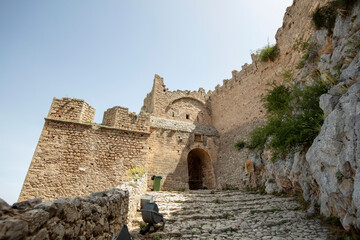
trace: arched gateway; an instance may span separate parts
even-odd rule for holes
[[[189,189],[192,190],[201,189],[205,188],[210,189],[215,188],[215,181],[214,174],[210,157],[208,153],[202,149],[196,148],[189,152],[187,159],[188,166],[189,184]]]

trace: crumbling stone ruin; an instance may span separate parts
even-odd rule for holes
[[[231,79],[226,80],[213,91],[170,91],[165,87],[163,79],[156,74],[151,92],[146,96],[141,112],[137,115],[122,107],[114,107],[105,111],[102,124],[93,124],[95,110],[83,100],[66,98],[54,98],[18,201],[39,197],[45,200],[54,200],[60,197],[84,196],[97,191],[104,191],[129,181],[129,169],[137,166],[146,169],[148,174],[148,187],[152,184],[151,175],[163,175],[162,184],[163,190],[249,188],[264,186],[267,192],[300,192],[306,201],[311,202],[310,213],[319,206],[321,215],[338,217],[345,229],[360,229],[360,146],[359,142],[360,130],[360,56],[359,52],[360,28],[360,6],[358,2],[348,11],[338,11],[333,30],[315,29],[310,15],[316,10],[328,4],[330,0],[318,0],[314,1],[294,0],[293,5],[287,9],[282,26],[277,32],[276,37],[279,54],[275,61],[261,62],[253,55],[253,62],[243,66],[241,71],[233,71]],[[293,82],[307,82],[317,68],[323,78],[327,73],[338,76],[338,83],[320,98],[320,106],[324,112],[324,122],[319,135],[308,150],[301,150],[272,162],[269,150],[254,151],[246,148],[239,151],[233,145],[240,139],[247,139],[250,131],[265,122],[265,111],[261,99],[272,82],[280,83],[284,72],[289,70],[294,74]],[[314,58],[305,57],[304,52],[298,49],[302,41],[317,46],[311,49]],[[244,168],[250,159],[253,167],[251,172]]]

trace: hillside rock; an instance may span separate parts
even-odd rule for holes
[[[340,99],[334,110],[329,114],[325,120],[320,133],[307,153],[306,158],[310,166],[312,175],[320,187],[320,209],[322,214],[326,216],[334,215],[340,217],[345,229],[349,229],[352,225],[360,228],[359,221],[355,220],[360,218],[360,144],[357,137],[360,136],[360,81],[351,86],[349,89]]]

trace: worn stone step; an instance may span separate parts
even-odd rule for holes
[[[327,239],[328,230],[318,222],[306,220],[304,212],[296,211],[299,204],[291,198],[284,198],[267,195],[248,194],[243,191],[226,191],[222,192],[207,190],[200,191],[180,192],[154,192],[148,193],[154,196],[154,199],[167,222],[164,231],[160,232],[152,233],[146,239],[150,239],[154,236],[160,235],[162,239],[269,239],[286,236],[292,239]],[[133,239],[145,239],[143,236],[137,236]],[[139,226],[136,230],[131,230],[132,234],[139,231]],[[139,220],[135,220],[139,224]]]

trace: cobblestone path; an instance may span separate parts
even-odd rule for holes
[[[249,194],[248,192],[240,191],[224,191],[198,190],[200,191],[180,192],[150,192],[149,194],[154,196],[154,201],[158,204],[160,213],[166,218],[166,225],[164,230],[149,234],[145,236],[138,234],[139,230],[139,225],[142,220],[141,215],[134,221],[131,233],[134,239],[270,239],[274,240],[287,239],[328,239],[328,230],[317,220],[306,220],[305,216],[305,212],[298,210],[300,205],[291,198],[277,197],[270,195]]]

